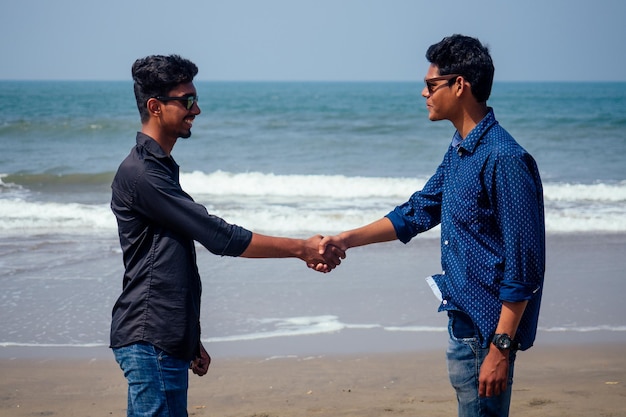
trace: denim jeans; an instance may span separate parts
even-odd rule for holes
[[[514,370],[515,352],[510,352],[509,361],[509,374],[507,390],[498,396],[490,397],[479,397],[478,392],[480,368],[490,348],[482,348],[473,325],[466,315],[450,313],[448,329],[450,336],[447,354],[448,374],[452,385],[456,392],[458,403],[458,417],[507,417],[509,413]]]
[[[128,383],[128,394],[127,417],[187,417],[187,401],[189,362],[171,356],[150,344],[144,343],[137,343],[125,347],[113,349],[116,360],[123,371]]]

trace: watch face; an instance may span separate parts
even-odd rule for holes
[[[499,340],[500,347],[503,349],[507,349],[510,348],[511,344],[511,342],[509,338],[505,336],[501,336]]]
[[[512,343],[510,338],[508,335],[504,334],[500,334],[495,336],[494,344],[499,348],[502,349],[508,349],[510,348]]]

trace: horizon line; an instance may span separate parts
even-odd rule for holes
[[[339,79],[335,80],[309,79],[295,79],[291,80],[287,79],[210,79],[196,78],[193,82],[232,83],[423,83],[422,79],[392,80],[379,79],[363,80],[349,80]],[[132,82],[132,79],[125,79],[113,78],[109,79],[89,78],[0,78],[0,82]],[[626,79],[620,80],[550,80],[552,79],[540,80],[496,79],[494,83],[502,82],[513,83],[626,83]]]

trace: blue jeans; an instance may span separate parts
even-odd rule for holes
[[[144,343],[137,343],[125,347],[113,349],[116,360],[123,371],[128,383],[128,396],[127,417],[187,417],[187,400],[189,361],[179,359],[171,356],[150,344]]]
[[[509,413],[514,370],[515,352],[510,352],[509,361],[509,378],[506,391],[497,396],[491,397],[479,397],[478,392],[480,368],[490,348],[481,348],[477,333],[468,317],[462,313],[450,315],[448,328],[450,336],[447,354],[448,374],[452,385],[456,392],[458,403],[458,417],[507,417]]]

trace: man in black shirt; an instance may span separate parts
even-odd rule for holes
[[[255,233],[210,214],[183,191],[179,183],[179,167],[170,154],[178,138],[189,138],[194,118],[201,113],[193,80],[198,71],[195,64],[176,55],[168,56],[150,56],[136,61],[132,68],[135,95],[143,128],[137,135],[137,144],[120,166],[113,181],[111,208],[116,217],[125,270],[122,292],[113,309],[111,332],[111,346],[128,382],[128,416],[187,416],[188,369],[201,376],[207,372],[211,360],[200,341],[200,312],[201,282],[196,263],[195,240],[217,255],[256,258],[276,258],[297,257],[312,265],[321,265],[316,269],[327,273],[339,264],[346,254],[333,246],[322,256],[318,252],[318,244],[322,237],[315,236],[306,240],[267,236]]]

